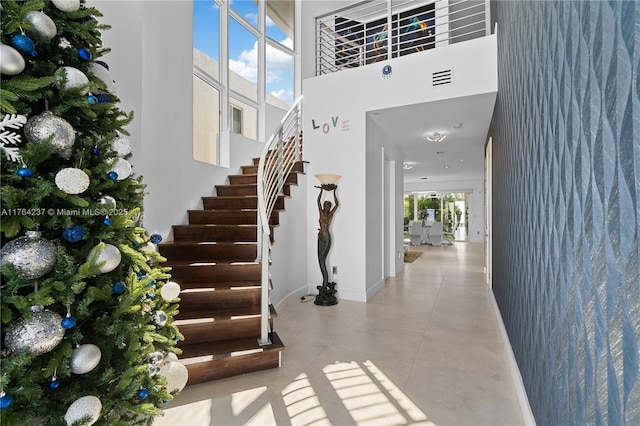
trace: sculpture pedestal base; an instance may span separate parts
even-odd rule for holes
[[[338,290],[335,289],[336,283],[331,283],[327,283],[326,285],[318,286],[317,287],[319,294],[315,297],[314,304],[322,306],[329,306],[338,304],[338,300],[335,295]]]

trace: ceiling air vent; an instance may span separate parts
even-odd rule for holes
[[[452,71],[450,68],[449,70],[445,70],[432,73],[432,86],[437,86],[449,84],[452,82]]]

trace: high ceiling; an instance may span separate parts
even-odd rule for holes
[[[369,112],[369,116],[404,150],[405,162],[412,168],[404,171],[404,183],[414,188],[423,184],[430,189],[435,189],[440,184],[446,183],[447,189],[455,185],[454,181],[478,180],[484,178],[484,148],[496,98],[496,93],[483,94],[424,103]],[[425,138],[435,132],[443,133],[448,136],[442,142],[436,143]]]

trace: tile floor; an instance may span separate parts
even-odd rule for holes
[[[153,426],[249,425],[523,425],[524,421],[494,312],[490,293],[483,281],[483,244],[456,242],[452,246],[440,247],[423,246],[410,248],[426,252],[413,263],[405,265],[405,272],[390,280],[367,304],[342,300],[333,307],[321,307],[292,296],[280,304],[275,327],[286,346],[280,368],[185,388],[167,407],[164,416],[157,419]]]

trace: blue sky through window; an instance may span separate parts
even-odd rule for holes
[[[230,19],[229,26],[229,69],[253,83],[257,82],[257,42],[255,36],[247,30]],[[219,62],[219,8],[213,0],[194,0],[194,47]],[[293,104],[293,80],[294,76],[293,67],[293,57],[267,44],[266,57],[266,86],[267,92],[289,104]],[[258,11],[257,4],[252,0],[231,0],[230,7],[250,24],[257,28]],[[267,18],[266,27],[266,33],[269,38],[289,48],[293,49],[293,41],[283,33],[280,28]]]

